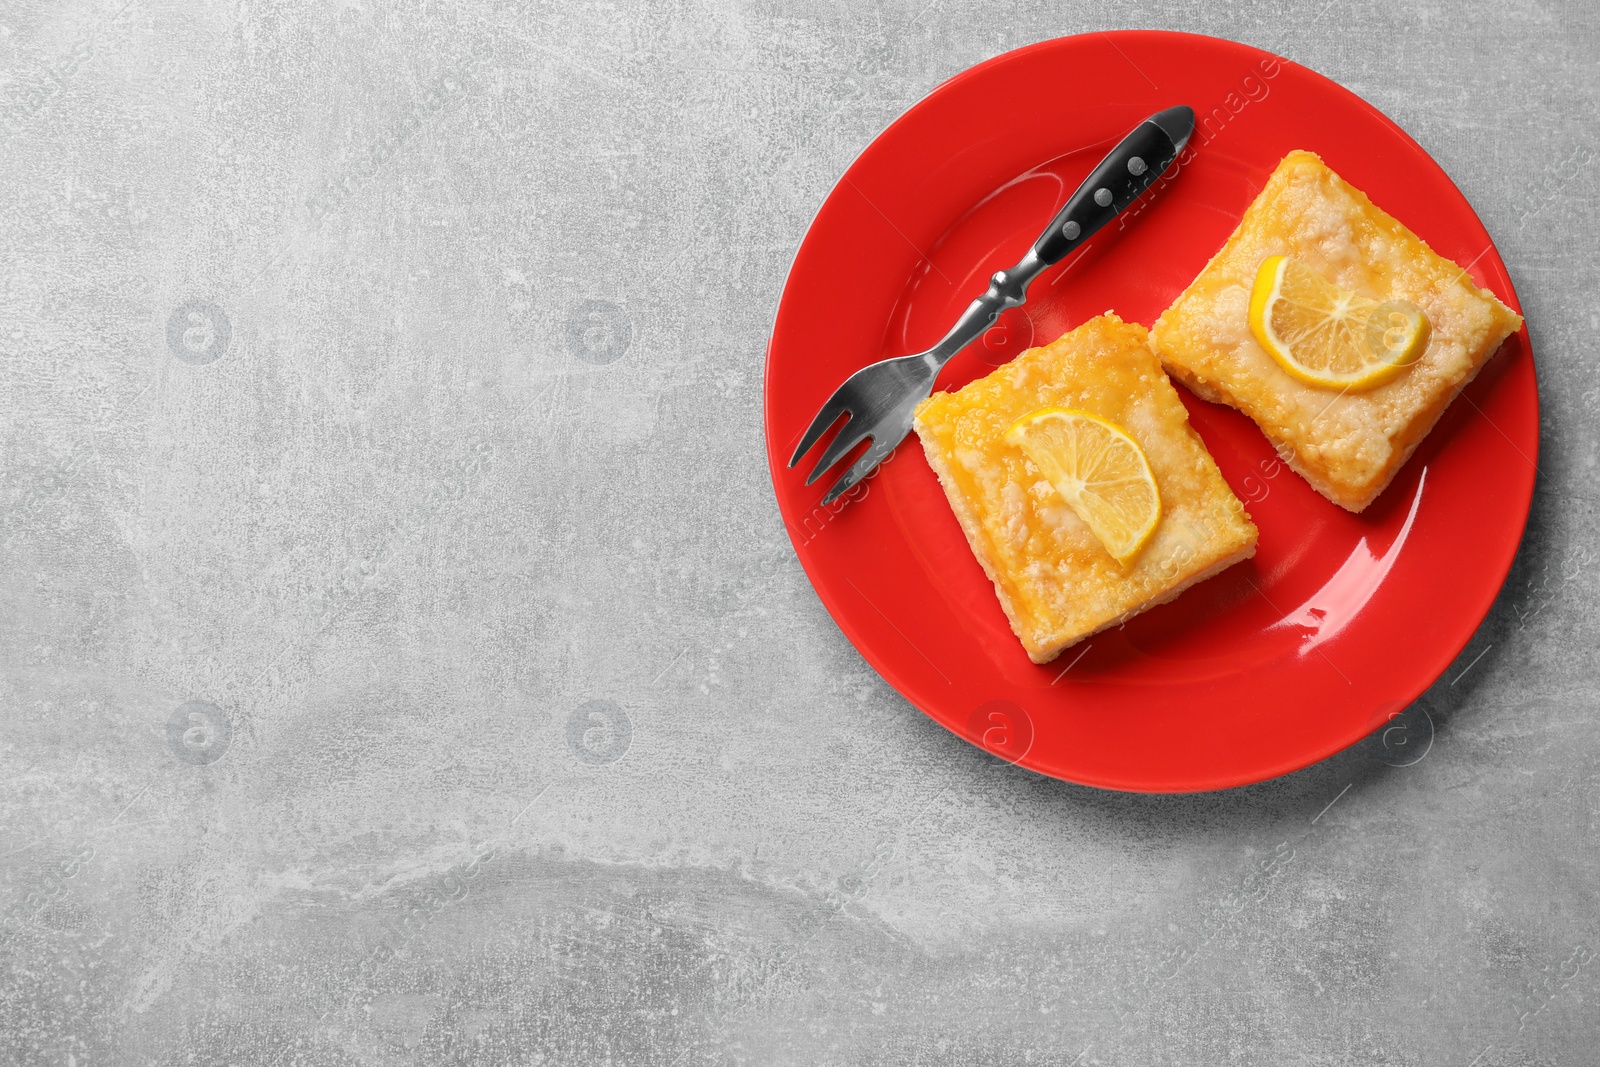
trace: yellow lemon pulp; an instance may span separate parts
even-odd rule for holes
[[[1424,353],[1432,330],[1421,308],[1403,301],[1380,302],[1339,288],[1312,268],[1287,256],[1270,256],[1261,263],[1252,290],[1248,323],[1259,344],[1293,377],[1313,385],[1350,390],[1370,389],[1393,379]]]
[[[1160,496],[1147,459],[1139,444],[1121,427],[1089,413],[1056,407],[1037,409],[1017,419],[1005,433],[1005,442],[1021,449],[1113,557],[1125,566],[1135,557],[1156,528],[1161,516]]]

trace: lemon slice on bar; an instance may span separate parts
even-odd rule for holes
[[[1389,381],[1422,356],[1431,334],[1430,322],[1419,307],[1404,301],[1377,301],[1340,288],[1305,263],[1285,256],[1271,256],[1262,262],[1255,281],[1249,308],[1249,325],[1258,342],[1289,374],[1308,384],[1345,390],[1368,390]]]
[[[1123,428],[1089,413],[1057,407],[1037,409],[1016,420],[1005,433],[1005,442],[1021,449],[1114,558],[1125,566],[1135,557],[1156,528],[1161,516],[1159,492],[1144,451]]]

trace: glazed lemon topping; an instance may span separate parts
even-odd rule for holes
[[[1065,647],[1169,597],[1253,551],[1257,532],[1190,424],[1186,408],[1156,360],[1144,328],[1108,314],[1095,317],[1050,344],[1033,349],[954,392],[937,392],[917,407],[915,428],[976,559],[991,580],[1012,626],[1035,663],[1047,662]],[[1005,439],[1011,427],[1046,408],[1088,415],[1134,440],[1158,491],[1146,499],[1159,507],[1159,519],[1142,548],[1123,565],[1096,532],[1052,481],[1046,424],[1038,423],[1041,444],[1034,457]],[[1121,524],[1133,529],[1141,524],[1128,517]],[[1112,436],[1089,427],[1085,435]]]
[[[1294,258],[1280,255],[1264,258],[1255,278],[1248,311],[1250,329],[1264,350],[1290,374],[1308,384],[1348,390],[1368,390],[1391,380],[1421,357],[1430,339],[1431,325],[1422,310],[1409,302],[1394,300],[1380,302],[1341,288],[1309,266]]]
[[[1205,399],[1234,406],[1254,420],[1312,486],[1343,507],[1359,512],[1378,496],[1450,403],[1523,320],[1489,291],[1476,287],[1465,264],[1450,261],[1309,152],[1293,151],[1284,157],[1224,245],[1150,330],[1167,372]],[[1308,267],[1340,289],[1379,300],[1407,301],[1424,312],[1430,329],[1413,362],[1387,382],[1371,387],[1331,387],[1303,360],[1282,361],[1285,351],[1270,352],[1251,327],[1250,300],[1264,260],[1284,255]],[[1405,351],[1404,313],[1399,328],[1381,343]],[[1387,334],[1397,323],[1382,321],[1380,331]]]
[[[1145,453],[1124,428],[1090,413],[1058,407],[1046,407],[1024,414],[1005,433],[1005,443],[1021,449],[1112,556],[1125,566],[1137,556],[1158,525],[1161,515],[1159,492]]]

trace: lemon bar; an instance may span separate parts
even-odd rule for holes
[[[1329,500],[1358,513],[1383,491],[1452,401],[1523,320],[1494,295],[1475,286],[1463,267],[1445,258],[1307,151],[1293,151],[1282,160],[1223,247],[1152,327],[1152,338],[1167,372],[1205,399],[1235,407],[1255,421],[1291,467]],[[1307,383],[1292,375],[1263,348],[1249,325],[1252,288],[1263,262],[1284,255],[1308,266],[1340,288],[1371,300],[1404,302],[1421,309],[1432,329],[1421,355],[1385,384],[1362,390]]]
[[[1051,344],[1026,351],[1006,365],[952,393],[936,393],[917,407],[913,423],[975,556],[993,582],[1002,607],[1032,661],[1044,664],[1078,641],[1178,595],[1187,588],[1254,554],[1258,532],[1188,421],[1187,412],[1148,344],[1147,330],[1108,313],[1087,322]],[[1134,559],[1119,563],[1022,450],[1005,442],[1006,431],[1021,417],[1051,406],[1082,412],[1120,427],[1144,452],[1160,497],[1160,521]]]

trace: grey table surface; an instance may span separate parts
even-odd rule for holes
[[[1593,1064],[1600,1032],[1596,573],[1597,90],[1600,14],[1587,3],[1006,3],[365,3],[10,0],[0,11],[0,500],[0,667],[0,1062],[8,1064],[1418,1064]],[[762,358],[786,269],[813,213],[850,160],[897,114],[950,74],[1015,46],[1068,33],[1127,26],[1186,28],[1266,46],[1348,85],[1411,131],[1470,197],[1507,261],[1532,328],[1544,414],[1541,470],[1528,534],[1502,596],[1459,663],[1408,715],[1411,749],[1366,742],[1301,773],[1246,789],[1189,797],[1118,796],[1010,769],[930,722],[878,678],[831,622],[792,555],[763,465]]]

